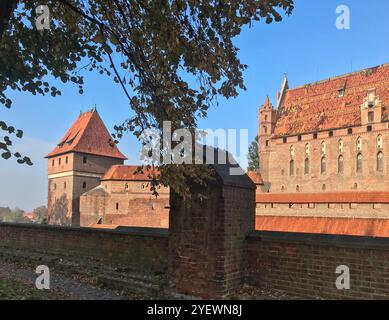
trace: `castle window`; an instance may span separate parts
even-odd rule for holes
[[[317,139],[318,135],[319,134],[315,133],[313,135],[313,139]]]
[[[341,88],[343,89],[338,90],[338,97],[340,98],[345,96],[345,89]]]
[[[266,140],[265,144],[267,148],[269,145],[269,140]]]
[[[264,118],[265,120],[266,122],[268,118],[268,117],[266,114]]]
[[[326,153],[326,143],[323,141],[321,144],[321,151],[322,155],[325,155]]]
[[[127,182],[125,185],[125,190],[127,191],[129,188],[129,186]]]
[[[383,139],[382,135],[378,135],[377,138],[377,148],[380,150],[384,149],[383,148]]]
[[[374,121],[374,111],[369,111],[368,114],[368,123],[373,123]]]
[[[68,164],[68,156],[66,156],[65,161],[66,164]]]
[[[64,182],[64,190],[66,190],[66,182]]]
[[[268,126],[264,125],[264,133],[267,134],[267,127]]]
[[[383,172],[384,168],[384,156],[382,152],[378,152],[377,157],[377,171],[382,172]]]
[[[310,155],[310,148],[309,144],[306,144],[305,147],[305,154],[308,158]]]
[[[323,157],[321,159],[321,174],[324,175],[326,174],[326,159],[327,158]]]
[[[54,183],[54,190],[56,190],[56,183]]]
[[[287,138],[285,136],[283,139],[283,143],[287,143]]]
[[[290,176],[294,176],[294,160],[291,160],[290,163]]]
[[[296,192],[299,192],[300,190],[300,188],[298,184],[296,187]]]
[[[369,125],[367,127],[367,132],[371,132],[372,131],[372,127],[373,126]]]
[[[362,151],[362,140],[360,136],[357,140],[357,151]]]
[[[281,190],[283,193],[285,191],[285,187],[286,186],[282,185]]]
[[[304,174],[307,175],[309,174],[310,167],[309,158],[306,158],[304,164]]]
[[[339,153],[341,153],[342,155],[343,151],[343,141],[341,138],[338,142],[338,147]]]
[[[333,131],[329,131],[329,137],[333,137],[334,133]]]
[[[87,185],[88,184],[84,181],[82,185],[82,188],[85,189],[86,189]]]
[[[58,164],[61,165],[61,158],[58,159]]]
[[[294,146],[292,145],[290,148],[290,155],[293,159],[295,155],[294,149]]]
[[[359,173],[361,173],[363,169],[363,157],[361,153],[360,152],[357,156],[356,172],[357,171]]]
[[[53,168],[55,164],[55,160],[53,158],[52,163]]]
[[[343,174],[344,172],[344,159],[342,155],[341,154],[338,158],[338,174]]]
[[[302,140],[302,136],[300,134],[298,137],[298,141],[301,141]]]
[[[85,155],[83,158],[83,164],[87,164],[87,158]]]
[[[326,191],[326,185],[324,183],[322,186],[322,191]]]
[[[350,136],[353,132],[352,128],[348,128],[347,132]]]

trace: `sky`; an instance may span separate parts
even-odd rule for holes
[[[201,129],[248,129],[250,142],[255,138],[258,129],[257,118],[258,109],[268,95],[274,105],[285,72],[288,76],[290,88],[389,62],[389,20],[387,16],[389,9],[389,0],[372,0],[367,2],[360,0],[296,0],[294,13],[281,22],[267,25],[263,22],[256,23],[250,28],[245,28],[233,43],[240,49],[239,54],[241,61],[249,66],[244,75],[247,91],[241,91],[237,98],[229,100],[219,98],[219,105],[209,110],[208,117],[198,123]],[[50,96],[34,96],[28,93],[8,92],[14,104],[11,110],[0,107],[0,118],[25,131],[25,137],[16,143],[14,148],[30,156],[35,165],[31,167],[22,166],[11,160],[5,161],[0,158],[0,206],[17,207],[30,212],[35,207],[47,204],[47,160],[43,157],[52,150],[78,116],[81,111],[85,111],[95,106],[110,132],[115,124],[119,124],[130,115],[127,99],[119,86],[109,79],[93,73],[85,73],[85,94],[79,95],[77,86],[57,84],[63,95],[54,98]],[[128,135],[119,144],[119,148],[128,158],[127,164],[140,164],[139,156],[140,146],[135,137]],[[339,30],[336,26],[336,21],[339,15],[335,11],[339,5],[347,5],[350,10],[350,29]],[[247,166],[247,160],[241,157],[241,167]]]

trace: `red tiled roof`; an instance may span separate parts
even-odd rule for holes
[[[136,173],[139,166],[123,165],[114,165],[107,171],[101,179],[102,180],[136,181],[150,181],[152,176],[155,175],[157,176],[160,172],[156,169],[149,169],[151,170],[143,169],[141,173]]]
[[[256,194],[256,202],[259,203],[389,203],[389,192],[336,192],[332,193],[284,193],[280,194],[266,193]]]
[[[299,217],[263,216],[256,216],[256,231],[263,231],[287,232],[300,233],[328,234],[362,236],[381,237],[389,237],[389,219],[374,219],[352,218],[334,218],[312,217]]]
[[[349,74],[288,90],[287,89],[283,103],[282,116],[278,119],[274,135],[278,136],[293,135],[337,128],[361,125],[360,108],[368,94],[369,89],[376,89],[376,94],[385,106],[389,106],[389,64],[388,64]],[[339,90],[345,88],[345,97],[338,97]],[[387,107],[383,118],[389,121],[389,111]]]
[[[248,171],[247,174],[254,183],[258,185],[262,185],[264,184],[260,173],[251,171]]]
[[[97,111],[95,109],[87,112],[81,113],[77,119],[53,151],[45,157],[48,158],[70,152],[77,152],[98,155],[115,158],[126,160],[127,158],[120,152],[116,146],[111,143],[111,136],[104,124]]]

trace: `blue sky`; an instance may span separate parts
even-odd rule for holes
[[[357,70],[389,62],[389,21],[386,16],[389,11],[389,0],[372,0],[368,2],[360,0],[347,1],[333,0],[296,0],[293,14],[277,24],[256,23],[252,28],[246,28],[234,42],[240,49],[239,55],[242,62],[249,66],[244,75],[247,91],[241,92],[238,98],[230,100],[219,99],[219,106],[210,110],[208,118],[199,123],[200,128],[248,129],[250,140],[254,139],[257,131],[257,111],[268,93],[273,103],[282,81],[284,72],[288,74],[290,86],[293,87]],[[0,107],[0,119],[25,130],[25,138],[16,145],[19,150],[31,156],[34,163],[33,167],[18,166],[14,161],[0,161],[0,206],[20,207],[25,210],[31,210],[35,207],[47,203],[47,176],[46,161],[43,157],[53,148],[82,110],[86,110],[96,105],[101,116],[109,129],[118,124],[129,116],[128,104],[124,95],[119,86],[106,78],[95,74],[87,73],[85,91],[84,95],[79,95],[77,87],[70,85],[57,84],[63,95],[57,98],[34,96],[26,93],[10,92],[13,102],[13,107],[10,111]],[[120,149],[129,159],[128,163],[139,163],[139,144],[133,136],[126,136],[119,145]],[[338,30],[334,24],[337,18],[336,9],[340,5],[348,5],[351,13],[351,30]],[[242,167],[247,164],[243,160]]]

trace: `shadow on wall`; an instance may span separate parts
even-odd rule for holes
[[[56,200],[52,208],[51,212],[49,212],[48,217],[48,222],[49,224],[62,225],[71,225],[72,221],[70,213],[68,209],[69,207],[69,202],[66,196],[66,194],[63,194],[60,198]]]

